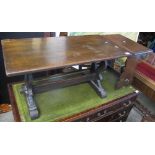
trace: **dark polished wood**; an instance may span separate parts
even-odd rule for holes
[[[126,52],[130,52],[123,47],[118,47],[118,45],[108,40],[106,36],[93,35],[91,36],[78,36],[46,38],[23,39],[18,39],[4,40],[2,41],[3,53],[5,64],[6,72],[7,76],[12,76],[22,74],[37,72],[52,69],[63,68],[69,66],[87,63],[107,60],[114,59],[120,57],[126,56]],[[114,37],[116,36],[112,35]]]
[[[124,86],[127,86],[131,84],[132,83],[135,72],[136,67],[138,63],[140,60],[135,57],[128,57],[127,62],[126,60],[126,65],[123,73],[121,74],[120,79],[116,84],[116,89],[118,89]]]
[[[20,119],[19,111],[16,109],[18,109],[17,106],[15,99],[15,97],[13,93],[13,89],[11,84],[8,84],[8,89],[9,95],[10,103],[12,107],[13,117],[14,115],[14,121],[19,122],[21,122],[21,117]]]
[[[148,53],[153,51],[151,50],[146,47],[131,40],[121,35],[117,34],[115,35],[105,35],[105,38],[111,41],[116,44],[120,47],[124,48],[125,49],[133,54]]]
[[[137,72],[135,74],[135,78],[134,76],[132,85],[137,89],[142,92],[147,96],[153,101],[155,101],[155,82],[154,82],[146,77],[147,76],[142,75]]]

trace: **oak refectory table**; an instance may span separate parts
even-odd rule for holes
[[[12,76],[25,75],[25,81],[21,91],[26,97],[30,115],[32,119],[39,117],[39,112],[35,100],[34,95],[37,93],[41,93],[48,90],[78,84],[85,82],[89,82],[99,95],[102,98],[108,96],[101,83],[102,78],[101,72],[108,67],[108,62],[117,58],[126,57],[136,57],[141,54],[153,52],[147,48],[132,41],[123,36],[119,35],[107,35],[103,36],[97,35],[91,35],[89,36],[77,36],[46,38],[12,39],[3,40],[2,45],[5,67],[7,76]],[[51,76],[48,80],[42,79],[35,81],[33,79],[33,73],[38,72],[70,67],[75,65],[79,65],[80,67],[74,71],[57,75]],[[90,64],[90,68],[84,70],[81,66],[86,64]],[[128,81],[127,77],[123,76],[123,81]],[[122,80],[119,81],[122,82]]]

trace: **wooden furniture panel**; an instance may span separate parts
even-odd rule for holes
[[[52,69],[61,68],[63,67],[86,63],[101,61],[118,58],[126,55],[127,50],[123,48],[119,47],[114,43],[112,43],[106,39],[102,36],[93,35],[95,36],[80,36],[64,37],[44,38],[24,39],[4,40],[2,41],[3,53],[5,64],[6,72],[7,76],[12,76],[16,75],[29,73]]]
[[[133,86],[142,92],[147,96],[154,101],[155,101],[155,80],[154,82],[155,78],[155,66],[148,63],[149,62],[141,61],[137,66],[135,73],[134,73]]]
[[[11,84],[8,84],[8,91],[9,95],[10,103],[12,107],[12,110],[15,122],[21,122],[21,120],[17,106],[15,99],[15,97],[13,93],[13,90]]]
[[[125,49],[130,52],[134,54],[147,53],[151,52],[153,51],[144,46],[140,44],[138,44],[135,42],[123,36],[118,34],[119,35],[105,35],[105,38],[111,41],[116,44],[120,47]]]
[[[145,83],[138,78],[139,77],[134,77],[132,85],[137,89],[144,93],[144,94],[154,101],[155,101],[155,89],[152,88],[153,85],[150,86],[152,87],[148,86],[151,84],[147,82],[148,83]]]

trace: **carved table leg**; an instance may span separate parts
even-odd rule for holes
[[[93,81],[91,80],[90,82],[93,88],[94,88],[101,98],[105,98],[107,95],[107,94],[102,85],[101,82],[103,79],[101,72],[102,69],[103,71],[103,66],[105,70],[107,67],[107,62],[101,62],[99,67],[98,68],[97,63],[92,63],[91,67],[91,71],[94,72],[96,72],[97,76],[97,79]]]
[[[23,87],[22,92],[25,94],[27,102],[30,115],[31,119],[35,119],[38,118],[39,114],[36,104],[34,99],[34,95],[32,87],[32,75],[25,75],[25,85]]]
[[[92,86],[96,91],[101,98],[105,98],[107,95],[107,94],[103,87],[102,86],[101,81],[99,80],[94,80],[96,81],[91,81]]]

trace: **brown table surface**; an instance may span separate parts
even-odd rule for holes
[[[108,35],[104,36],[96,35],[91,35],[89,36],[81,36],[59,37],[40,38],[18,39],[8,39],[2,41],[2,45],[5,67],[7,76],[13,76],[22,74],[31,73],[48,70],[66,67],[69,66],[87,63],[107,60],[114,59],[120,57],[126,56],[131,53],[126,52],[137,52],[141,51],[145,52],[150,50],[120,35]],[[123,40],[126,40],[126,49],[123,42],[123,45],[122,44]],[[140,51],[139,49],[140,46]]]
[[[133,41],[129,39],[124,37],[125,36],[119,35],[106,35],[105,38],[108,39],[119,46],[120,47],[124,48],[125,49],[133,54],[137,54],[146,53],[152,52],[152,50],[147,48],[147,47],[144,46]]]

